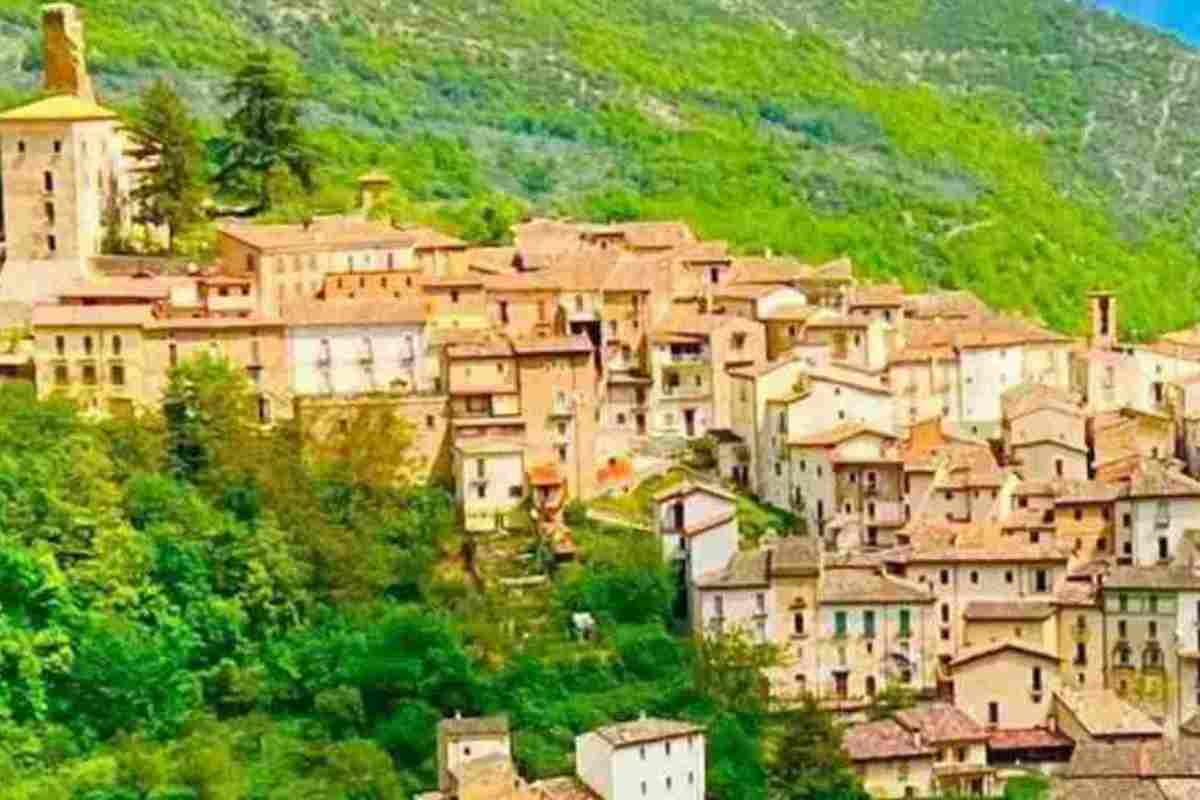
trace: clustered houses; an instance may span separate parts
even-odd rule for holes
[[[680,566],[691,624],[700,635],[739,630],[781,649],[771,686],[784,699],[810,694],[853,717],[888,685],[899,684],[943,703],[850,733],[851,754],[878,792],[998,791],[997,763],[1066,759],[1074,742],[1136,719],[1140,737],[1200,735],[1200,327],[1134,345],[1119,340],[1117,297],[1102,291],[1087,295],[1089,335],[1080,341],[986,306],[967,291],[907,294],[901,286],[860,284],[848,259],[813,265],[775,256],[741,257],[678,222],[595,224],[537,218],[514,226],[512,246],[478,248],[433,230],[373,221],[368,213],[389,189],[386,175],[362,176],[360,210],[289,226],[222,221],[215,262],[204,267],[99,255],[104,235],[131,231],[128,192],[133,172],[116,115],[97,104],[85,72],[49,85],[42,100],[0,114],[5,248],[0,297],[30,304],[30,365],[39,395],[66,394],[96,414],[128,414],[160,402],[172,368],[204,352],[244,369],[263,425],[291,417],[320,438],[343,435],[357,409],[384,409],[408,423],[420,472],[452,480],[466,529],[491,531],[528,500],[551,519],[567,501],[630,486],[634,457],[706,438],[715,445],[716,475],[667,489],[655,499],[664,557]],[[675,742],[675,727],[649,723],[582,743],[580,776],[602,797],[622,797],[658,780],[653,796],[685,796],[704,776],[675,768],[627,783],[640,769],[610,769],[626,747]],[[795,514],[800,534],[742,548],[737,529],[737,488]],[[515,786],[500,766],[472,760],[468,774]],[[79,24],[70,6],[56,5],[49,35]]]

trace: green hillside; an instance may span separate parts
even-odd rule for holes
[[[1121,290],[1128,333],[1142,336],[1197,320],[1195,206],[1198,54],[1165,37],[1064,0],[582,0],[202,0],[137,4],[124,0],[85,0],[92,68],[110,100],[119,103],[154,76],[172,76],[202,114],[219,124],[219,88],[241,52],[264,40],[291,51],[314,92],[309,119],[328,161],[320,201],[329,206],[347,203],[354,173],[378,163],[419,203],[437,203],[448,220],[463,219],[457,207],[499,192],[522,198],[531,208],[597,218],[684,217],[706,236],[726,238],[745,251],[770,249],[816,259],[848,253],[871,276],[975,289],[997,306],[1027,310],[1068,331],[1079,330],[1082,290],[1104,284]],[[0,71],[18,90],[36,85],[38,1],[10,0],[0,11]]]

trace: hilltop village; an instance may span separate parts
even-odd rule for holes
[[[4,379],[33,381],[40,396],[68,395],[94,415],[129,415],[160,403],[173,367],[204,353],[243,367],[263,426],[292,419],[317,439],[341,436],[356,408],[386,408],[412,430],[411,477],[452,483],[463,530],[485,537],[525,506],[560,559],[574,553],[565,507],[625,495],[687,454],[703,450],[710,460],[653,495],[652,535],[681,578],[687,623],[699,638],[736,632],[778,647],[783,661],[771,674],[771,693],[784,705],[812,696],[845,719],[845,749],[871,794],[882,797],[1000,793],[1011,770],[1035,768],[1056,776],[1059,797],[1191,797],[1200,784],[1200,329],[1183,330],[1144,344],[1119,339],[1119,297],[1099,290],[1085,297],[1091,328],[1082,340],[988,308],[968,291],[907,292],[900,286],[862,282],[848,259],[812,264],[788,257],[736,255],[725,242],[702,240],[683,222],[590,223],[534,218],[512,228],[512,246],[478,247],[435,230],[372,219],[391,186],[387,175],[362,175],[359,209],[294,225],[221,220],[212,264],[100,254],[106,226],[131,224],[102,212],[136,180],[119,119],[80,81],[0,115],[5,244],[0,293],[9,322],[29,328],[0,359]],[[577,776],[526,785],[515,772],[506,718],[443,720],[438,752],[442,798],[703,798],[704,730],[684,722],[644,719],[600,729],[577,739]],[[796,525],[752,544],[739,531],[737,503],[745,495],[790,513]],[[880,693],[898,685],[922,700],[891,718],[865,722],[863,711]]]

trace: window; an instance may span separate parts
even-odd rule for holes
[[[1035,591],[1040,592],[1047,592],[1049,587],[1048,576],[1046,569],[1038,569],[1035,573]]]
[[[46,171],[44,174],[44,191],[49,194],[54,192],[54,177],[53,173]]]
[[[975,585],[979,585],[979,573],[976,571],[972,571],[970,574],[970,580],[971,584]]]
[[[1158,557],[1160,561],[1165,561],[1169,559],[1169,543],[1167,537],[1158,537]]]
[[[20,140],[17,144],[17,151],[19,155],[24,155],[26,152],[26,144],[24,140]]]
[[[91,336],[83,336],[83,348],[85,355],[92,355],[94,347],[93,346],[93,340]]]
[[[269,398],[264,395],[259,395],[257,399],[257,409],[258,419],[261,424],[270,424],[272,417],[271,405]]]
[[[761,615],[766,613],[766,597],[764,593],[756,593],[756,612]]]
[[[1127,620],[1118,620],[1118,637],[1123,639],[1127,637]]]
[[[1157,638],[1158,632],[1158,626],[1156,621],[1150,621],[1148,624],[1148,632],[1149,638]]]
[[[664,742],[665,753],[666,757],[671,755],[671,745],[670,741]]]
[[[1011,570],[1005,571],[1005,582],[1011,585],[1014,581],[1014,574]]]
[[[1148,597],[1148,609],[1149,613],[1154,614],[1158,614],[1158,598],[1155,594]],[[1152,625],[1155,623],[1151,623]]]
[[[796,612],[793,616],[793,624],[794,634],[802,636],[805,634],[805,624],[803,612]]]
[[[56,355],[61,356],[65,355],[65,337],[60,335],[55,337],[55,349]]]
[[[847,626],[847,613],[843,611],[837,611],[835,614],[835,637],[839,638],[843,638],[846,636]]]
[[[557,449],[559,461],[565,463],[567,460],[567,447],[564,445],[560,445]]]
[[[949,623],[951,614],[950,613],[950,607],[948,603],[943,603],[940,610],[941,614],[941,619],[943,623]]]
[[[875,637],[876,629],[876,621],[875,612],[872,610],[868,610],[864,612],[864,637],[869,639]]]
[[[1128,611],[1129,604],[1129,600],[1128,595],[1124,594],[1120,594],[1118,597],[1118,606],[1120,612],[1125,613]]]
[[[910,609],[901,609],[899,613],[899,636],[906,639],[910,634],[911,614]]]
[[[115,364],[110,366],[110,381],[112,385],[120,387],[125,385],[125,369],[123,365]]]
[[[57,385],[66,385],[69,381],[69,376],[67,367],[64,365],[56,365],[54,372],[54,380]]]
[[[57,250],[57,241],[56,236],[52,235],[47,235],[47,248],[50,253],[55,253]]]
[[[1083,518],[1083,510],[1080,508],[1075,508],[1074,511],[1074,519],[1077,521],[1081,521]]]
[[[988,702],[988,720],[990,725],[998,725],[1000,720],[999,704],[996,702]]]
[[[450,292],[451,302],[457,304],[458,303],[460,294],[458,290],[453,290]]]
[[[1032,667],[1032,690],[1035,692],[1041,692],[1043,688],[1042,675],[1041,667]]]
[[[169,360],[170,367],[175,367],[178,362],[178,353],[177,344],[173,343],[168,344]]]
[[[53,153],[57,155],[62,153],[63,148],[63,144],[61,140],[54,140],[53,145]]]
[[[874,697],[876,694],[877,684],[874,676],[867,676],[865,680],[865,690],[868,697]]]
[[[644,745],[639,748],[639,752],[641,760],[646,760],[646,749]]]
[[[118,335],[114,335],[111,340],[112,355],[115,357],[121,356],[123,347],[122,338]]]
[[[950,575],[949,570],[944,569],[940,571],[940,583],[943,585],[948,585],[950,582]]]
[[[49,201],[44,204],[44,211],[47,222],[51,225],[54,225],[56,220],[55,206],[53,202],[49,202]]]
[[[97,382],[97,374],[95,366],[90,364],[84,366],[82,370],[82,380],[85,385],[95,385]]]
[[[1123,526],[1127,528],[1131,526],[1131,514],[1127,513],[1122,514],[1122,522]]]

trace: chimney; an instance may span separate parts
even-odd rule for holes
[[[59,95],[71,95],[90,102],[95,102],[95,95],[86,64],[85,53],[84,25],[78,9],[70,3],[56,3],[43,6],[44,59],[45,63],[45,88],[48,93]]]

